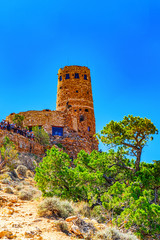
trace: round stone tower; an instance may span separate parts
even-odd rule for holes
[[[68,120],[70,128],[78,132],[82,136],[89,136],[91,139],[95,133],[95,120],[93,102],[91,82],[90,72],[89,68],[80,66],[65,66],[64,68],[60,68],[58,72],[58,83],[57,96],[56,111],[62,111],[67,112],[69,117]]]

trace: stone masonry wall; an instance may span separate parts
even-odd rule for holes
[[[85,67],[77,66],[65,66],[64,68],[60,68],[58,72],[57,100],[56,111],[52,111],[47,109],[42,111],[34,111],[20,112],[19,114],[24,116],[24,121],[23,123],[24,127],[42,126],[49,134],[51,140],[51,144],[62,144],[66,151],[71,157],[75,158],[78,152],[83,149],[88,153],[95,149],[98,150],[98,143],[93,136],[96,132],[95,127],[95,121],[92,91],[90,72],[89,68]],[[57,127],[63,127],[63,136],[52,136],[52,126]],[[12,113],[5,119],[11,123],[15,114],[16,113]],[[78,77],[74,76],[78,73]],[[22,145],[27,149],[26,145]]]
[[[61,111],[67,111],[70,121],[69,127],[77,131],[83,135],[83,134],[91,136],[95,135],[95,120],[93,102],[91,82],[90,72],[89,68],[85,67],[77,66],[66,66],[63,68],[59,69],[58,73],[58,77],[57,96],[56,110]],[[78,78],[74,75],[78,73]]]
[[[0,130],[0,146],[1,146],[6,135],[15,145],[16,149],[20,152],[25,152],[35,154],[38,156],[43,156],[45,152],[45,150],[43,146],[38,143],[35,142],[30,140],[27,138],[18,134],[6,131],[7,130]]]
[[[56,145],[57,145],[61,144],[64,150],[70,157],[74,159],[76,158],[78,153],[82,150],[84,150],[89,154],[94,150],[98,150],[98,142],[94,139],[95,140],[87,138],[82,138],[77,134],[75,132],[71,134],[68,134],[68,137],[53,136],[51,138],[51,144]]]
[[[64,127],[65,115],[64,113],[59,111],[44,110],[42,111],[34,111],[20,112],[19,114],[24,116],[24,121],[23,123],[24,127],[41,126],[50,134],[52,134],[52,126],[63,127]],[[11,113],[6,119],[6,121],[12,122],[12,121],[14,117],[15,113]]]

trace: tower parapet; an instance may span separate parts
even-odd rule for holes
[[[60,111],[64,111],[68,112],[70,120],[70,127],[74,130],[78,132],[82,136],[88,136],[92,137],[95,133],[95,121],[93,101],[92,92],[91,81],[90,70],[88,67],[76,66],[65,66],[64,68],[60,68],[58,72],[58,78],[57,97],[56,110]]]

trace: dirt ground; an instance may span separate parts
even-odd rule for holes
[[[19,240],[35,239],[40,240],[72,240],[76,238],[69,236],[61,232],[57,232],[57,231],[54,224],[55,220],[49,219],[43,217],[39,217],[37,214],[37,206],[38,202],[34,200],[30,201],[23,201],[19,199],[13,194],[7,194],[0,190],[0,239],[3,235],[3,231],[7,231],[11,233],[9,237],[4,237],[1,239],[11,239],[11,238]]]

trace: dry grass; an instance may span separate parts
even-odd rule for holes
[[[93,238],[93,240],[138,240],[137,237],[132,234],[128,233],[121,233],[118,229],[114,228],[109,228],[110,227],[106,228],[106,229],[102,231],[98,231]]]
[[[41,216],[54,216],[55,218],[60,217],[64,218],[64,219],[70,216],[74,213],[73,209],[71,205],[67,200],[63,201],[56,197],[51,197],[53,198],[47,198],[45,199],[39,204],[38,209],[38,214]]]
[[[29,190],[25,189],[26,190],[21,190],[18,195],[19,199],[24,200],[28,200],[28,201],[32,199],[33,197],[33,195]]]
[[[6,193],[13,194],[14,192],[12,188],[8,186],[6,187],[5,187],[3,191]]]
[[[23,165],[19,165],[16,169],[15,171],[17,175],[19,178],[26,177],[26,173],[28,169],[27,168],[27,167]]]
[[[74,205],[74,206],[76,213],[77,214],[85,217],[94,219],[100,223],[104,223],[104,222],[108,221],[109,218],[108,213],[104,207],[99,205],[100,206],[95,206],[92,210],[88,203],[84,202],[80,202],[75,204]]]
[[[56,225],[57,230],[65,233],[68,233],[68,229],[69,231],[68,226],[66,222],[62,220],[57,220],[59,221],[55,222],[55,227]]]
[[[29,170],[27,170],[26,173],[26,177],[29,178],[33,178],[34,177],[34,173]]]
[[[76,212],[76,214],[89,218],[91,217],[91,209],[88,203],[84,202],[80,201],[82,202],[79,202],[75,204],[74,203],[74,208]]]
[[[10,180],[10,176],[6,173],[2,173],[4,174],[0,174],[0,181],[6,180],[7,178],[8,182]]]

